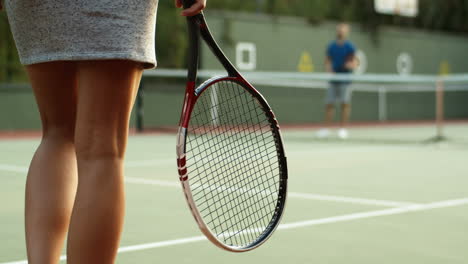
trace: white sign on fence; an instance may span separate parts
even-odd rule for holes
[[[386,14],[397,15],[409,17],[416,17],[419,11],[418,4],[418,0],[374,0],[375,9],[377,13]]]

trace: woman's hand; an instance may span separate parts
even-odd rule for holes
[[[193,16],[199,14],[206,6],[206,0],[195,0],[194,4],[189,8],[182,11],[181,15],[184,16]],[[182,0],[175,0],[175,3],[176,7],[180,8],[183,7]]]

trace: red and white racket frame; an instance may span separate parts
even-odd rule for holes
[[[287,189],[287,164],[279,125],[273,112],[263,96],[247,81],[241,75],[223,53],[212,36],[206,23],[203,12],[195,16],[187,18],[189,38],[188,79],[186,86],[184,102],[178,129],[176,150],[177,154],[177,162],[179,178],[190,210],[203,234],[214,244],[222,249],[233,252],[243,252],[252,250],[263,244],[272,234],[278,225],[281,219],[286,201]],[[201,94],[213,85],[223,81],[231,81],[240,85],[254,97],[264,110],[271,124],[275,139],[278,156],[281,181],[277,204],[278,209],[263,234],[257,241],[246,247],[235,247],[227,245],[219,240],[205,223],[194,201],[189,182],[190,172],[187,167],[186,144],[187,135],[190,122],[190,117],[196,103]],[[228,73],[228,76],[215,77],[206,81],[197,88],[196,87],[200,42],[200,35],[208,46],[224,67]],[[183,0],[185,8],[190,7],[194,0]]]
[[[252,250],[258,247],[268,240],[280,222],[285,204],[287,189],[287,165],[281,138],[279,125],[274,114],[261,94],[249,83],[241,77],[227,77],[216,77],[209,80],[204,83],[195,90],[195,82],[188,82],[186,86],[186,99],[183,107],[182,114],[177,137],[177,162],[179,178],[190,210],[195,220],[203,234],[215,245],[222,249],[233,252],[244,252]],[[279,155],[281,175],[283,183],[280,189],[278,204],[281,204],[281,211],[278,212],[278,218],[272,220],[267,228],[268,232],[263,236],[259,240],[248,247],[233,247],[225,244],[219,240],[205,223],[198,210],[193,198],[189,182],[189,172],[187,167],[186,142],[191,113],[199,96],[211,86],[219,82],[228,80],[235,82],[243,86],[245,90],[249,91],[252,96],[257,99],[258,103],[268,110],[266,114],[277,129],[277,146]]]

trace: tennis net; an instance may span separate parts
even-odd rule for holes
[[[446,137],[450,139],[465,138],[468,143],[468,130],[465,125],[452,125],[468,120],[468,75],[433,76],[427,75],[419,75],[403,76],[378,74],[350,75],[345,76],[315,73],[263,72],[249,72],[244,75],[266,98],[274,110],[284,130],[291,128],[298,132],[299,137],[310,138],[315,130],[320,129],[324,116],[325,94],[331,80],[349,80],[353,89],[351,123],[351,138],[347,141],[406,142],[419,142],[430,138],[439,139]],[[145,72],[135,108],[132,117],[132,125],[140,131],[162,130],[174,131],[177,126],[184,95],[186,75],[186,70],[157,69]],[[31,130],[40,128],[40,122],[34,102],[34,98],[29,85],[17,84],[1,84],[0,89],[0,130]],[[200,71],[199,78],[201,82],[213,76],[224,75],[222,71]],[[12,110],[15,114],[11,115]]]
[[[317,73],[259,72],[249,72],[244,75],[267,99],[273,108],[284,128],[293,127],[308,130],[320,127],[324,114],[324,103],[326,90],[329,86],[330,81],[350,81],[353,92],[352,101],[351,127],[374,129],[391,124],[392,129],[383,129],[397,134],[402,132],[394,129],[400,127],[403,131],[405,127],[418,127],[414,133],[406,132],[401,138],[414,134],[411,138],[422,140],[429,138],[440,139],[445,138],[444,122],[452,123],[468,119],[468,75],[433,76],[429,75],[417,75],[405,76],[382,74],[348,75],[337,75]],[[159,69],[152,71],[147,71],[144,76],[137,109],[137,123],[140,130],[152,128],[166,128],[176,126],[183,98],[186,71],[182,70]],[[199,76],[200,82],[214,76],[225,75],[219,71],[200,71]],[[383,138],[391,138],[387,135]]]

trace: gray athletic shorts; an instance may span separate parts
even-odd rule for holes
[[[56,0],[6,0],[5,5],[12,31],[19,53],[21,62],[26,65],[61,60],[89,60],[122,59],[140,62],[147,68],[155,67],[156,63],[155,52],[155,29],[158,0]]]
[[[349,82],[330,82],[330,86],[327,90],[326,100],[326,104],[334,104],[338,103],[345,104],[349,104],[351,101],[351,91],[352,93]]]

